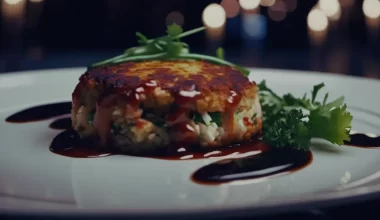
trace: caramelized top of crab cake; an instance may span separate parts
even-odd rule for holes
[[[238,70],[228,66],[220,65],[202,61],[178,60],[172,61],[155,61],[133,62],[125,63],[117,65],[107,66],[90,69],[81,76],[79,85],[88,88],[95,89],[104,95],[117,94],[129,96],[135,98],[146,107],[150,107],[159,108],[176,104],[201,113],[206,112],[223,112],[233,110],[232,111],[250,109],[257,94],[257,86],[255,82],[252,82]],[[235,108],[239,102],[238,109]]]

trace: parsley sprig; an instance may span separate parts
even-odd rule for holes
[[[326,93],[322,102],[316,101],[317,93],[325,86],[323,83],[315,85],[311,93],[311,98],[308,98],[306,93],[300,99],[289,93],[280,96],[268,87],[264,79],[259,85],[259,94],[262,107],[263,117],[263,141],[268,144],[274,147],[292,147],[305,150],[309,149],[311,138],[314,137],[324,139],[334,144],[343,145],[345,141],[350,141],[349,133],[351,128],[352,116],[347,110],[347,106],[344,103],[344,96],[340,97],[330,102],[327,102],[328,97],[328,93]]]
[[[197,33],[204,30],[204,27],[195,28],[195,29],[184,32],[183,31],[182,27],[176,24],[167,26],[166,35],[156,38],[150,39],[140,32],[135,33],[138,39],[139,46],[129,48],[122,54],[112,58],[92,64],[90,67],[91,68],[107,65],[118,64],[128,62],[137,62],[149,60],[203,60],[217,64],[231,66],[237,69],[247,76],[249,75],[249,70],[229,62],[224,59],[224,51],[219,47],[216,52],[217,57],[201,54],[191,53],[188,45],[180,40],[182,38]]]

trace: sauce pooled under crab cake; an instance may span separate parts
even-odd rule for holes
[[[257,84],[251,81],[238,70],[230,66],[220,65],[202,61],[179,60],[171,61],[149,61],[124,63],[117,65],[99,67],[90,69],[81,76],[72,96],[72,125],[82,138],[97,138],[103,146],[116,147],[125,152],[145,152],[170,146],[183,145],[195,145],[203,147],[217,147],[252,139],[254,135],[261,131],[262,123]]]

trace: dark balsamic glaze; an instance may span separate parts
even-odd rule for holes
[[[235,180],[250,179],[259,178],[267,176],[295,171],[304,167],[311,163],[312,159],[312,155],[310,151],[301,151],[285,149],[273,150],[269,150],[268,146],[258,141],[253,141],[221,148],[205,149],[201,150],[190,147],[176,147],[177,151],[165,151],[161,150],[148,154],[143,155],[122,153],[113,149],[97,147],[95,142],[81,140],[76,132],[72,130],[66,130],[54,138],[49,149],[54,153],[64,156],[76,158],[86,158],[103,157],[117,154],[122,155],[138,156],[166,160],[185,160],[226,157],[232,157],[232,159],[221,160],[201,168],[193,174],[193,180],[198,183],[218,184]]]
[[[50,150],[54,153],[68,157],[79,158],[89,158],[109,156],[117,154],[124,155],[143,157],[166,160],[189,160],[196,159],[215,158],[227,156],[238,157],[238,156],[255,154],[268,150],[267,146],[260,142],[256,141],[247,142],[242,144],[238,144],[220,148],[212,148],[200,149],[199,147],[185,146],[168,147],[167,150],[160,149],[154,152],[146,153],[142,154],[121,152],[112,148],[98,147],[95,140],[81,140],[78,135],[74,130],[69,129],[58,134],[53,140],[50,146]]]
[[[372,137],[371,137],[364,133],[356,133],[350,135],[350,141],[345,142],[346,146],[347,145],[364,148],[373,148],[380,147],[380,136]]]
[[[240,158],[220,160],[205,166],[197,170],[192,176],[192,178],[195,182],[203,184],[219,184],[237,180],[253,179],[291,172],[301,169],[311,163],[312,159],[312,153],[309,151],[282,149],[277,149],[275,150],[268,150],[256,155]]]
[[[90,140],[82,140],[79,136],[76,131],[70,129],[62,132],[55,137],[52,142],[50,146],[50,150],[54,153],[64,156],[76,158],[88,158],[101,157],[108,156],[114,154],[114,152],[99,148]]]
[[[72,124],[71,123],[71,118],[61,118],[59,119],[58,119],[52,122],[49,126],[49,127],[53,129],[62,130],[71,129]]]
[[[56,103],[37,106],[26,109],[16,113],[10,116],[6,119],[6,122],[15,123],[24,123],[37,121],[44,120],[63,115],[68,114],[70,113],[72,104],[70,103],[72,102],[59,102],[61,103]]]

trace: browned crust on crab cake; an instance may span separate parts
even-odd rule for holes
[[[257,85],[237,70],[231,67],[200,61],[175,60],[177,61],[148,61],[136,63],[132,62],[123,64],[90,69],[83,74],[72,95],[72,127],[84,138],[89,137],[97,139],[102,146],[110,146],[117,147],[126,152],[133,151],[147,151],[164,148],[168,146],[191,145],[199,145],[203,147],[215,147],[248,140],[262,129],[261,118],[261,109],[257,94]],[[213,119],[208,113],[215,113]]]
[[[87,90],[79,93],[88,95],[91,90],[95,89],[97,95],[108,94],[116,94],[134,96],[140,91],[144,90],[144,97],[141,101],[145,107],[164,108],[175,103],[181,105],[186,104],[186,107],[198,112],[223,112],[227,111],[236,104],[240,103],[238,108],[242,110],[251,108],[253,100],[256,98],[257,90],[256,82],[252,82],[238,70],[228,66],[214,64],[202,61],[178,60],[173,61],[155,61],[133,62],[125,63],[117,65],[94,68],[89,70],[80,77],[81,86]]]

